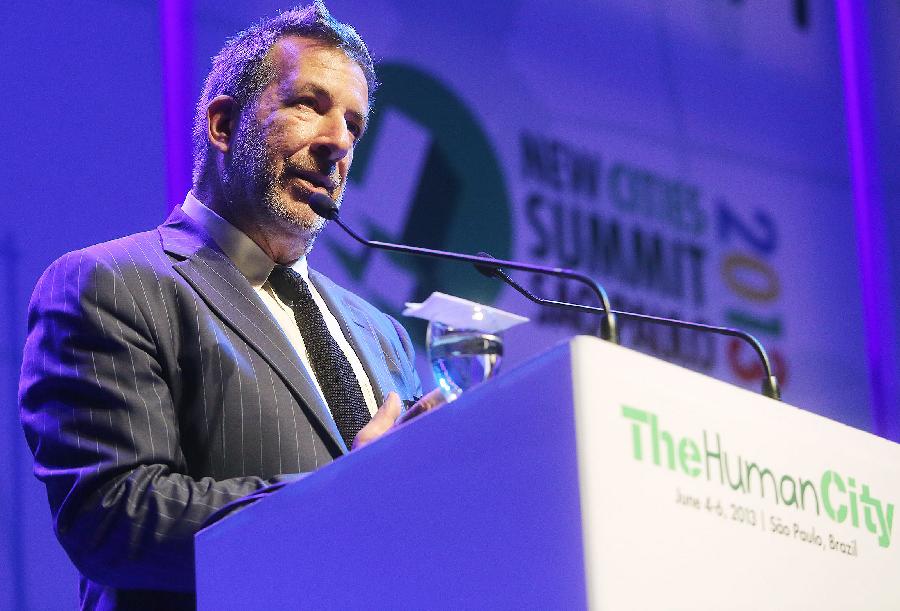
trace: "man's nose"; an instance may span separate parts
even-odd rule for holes
[[[320,117],[318,132],[310,148],[313,155],[321,160],[336,162],[345,157],[352,148],[353,138],[344,117],[338,113],[327,113]]]

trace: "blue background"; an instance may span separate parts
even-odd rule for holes
[[[828,312],[827,322],[803,333],[821,335],[834,352],[813,358],[807,366],[850,371],[849,384],[858,400],[819,408],[832,417],[888,436],[893,428],[877,429],[878,418],[892,422],[899,416],[896,348],[900,343],[896,313],[900,308],[900,140],[900,59],[895,50],[900,34],[900,4],[871,3],[858,46],[868,52],[871,72],[862,79],[871,120],[864,133],[876,163],[866,168],[877,183],[876,222],[863,237],[876,242],[878,317],[867,325],[857,233],[837,11],[830,1],[741,3],[720,0],[679,3],[510,1],[501,3],[386,0],[334,0],[328,4],[337,18],[354,23],[379,58],[432,67],[475,109],[509,169],[519,161],[506,156],[519,132],[505,133],[504,111],[516,112],[529,127],[576,140],[589,126],[620,152],[646,141],[645,164],[657,144],[676,157],[681,147],[726,162],[742,139],[755,141],[759,165],[832,185],[837,196],[798,205],[798,214],[809,215],[809,236],[785,210],[792,248],[822,248],[814,233],[833,232],[838,251],[818,253],[820,264],[803,273],[834,278],[786,303],[794,311]],[[0,186],[0,330],[3,334],[2,379],[0,522],[0,609],[74,609],[77,599],[76,573],[53,537],[43,487],[31,476],[31,460],[17,420],[16,389],[28,296],[43,268],[64,252],[158,225],[186,183],[189,167],[167,172],[165,87],[176,87],[177,76],[164,69],[162,5],[142,0],[83,0],[77,3],[38,1],[5,6],[1,22],[0,75],[4,84],[4,139]],[[286,4],[252,0],[231,5],[204,0],[174,4],[187,33],[185,95],[191,110],[209,61],[226,37]],[[591,99],[600,86],[607,94],[583,108],[584,116],[563,111],[566,100]],[[484,102],[520,93],[531,107],[506,109]],[[785,30],[820,42],[795,51]],[[798,4],[808,7],[808,34],[798,27],[794,10]],[[797,404],[826,403],[828,398],[811,392],[796,394]],[[751,42],[765,41],[772,53],[757,57],[746,51]],[[872,398],[872,372],[878,373],[884,396],[880,404]],[[821,76],[809,84],[792,79],[794,68]],[[714,170],[678,170],[684,175],[710,176]],[[183,126],[184,115],[171,112],[169,125]],[[518,348],[524,357],[543,346],[539,343]],[[779,271],[791,278],[790,260]],[[488,81],[494,90],[478,95]],[[513,198],[520,193],[509,176]],[[883,359],[873,366],[871,354]]]

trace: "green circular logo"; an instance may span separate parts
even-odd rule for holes
[[[396,219],[391,229],[380,222],[378,209],[368,209],[361,229],[369,238],[473,254],[483,250],[501,259],[511,255],[512,236],[510,203],[503,174],[494,149],[475,117],[457,95],[431,75],[409,65],[388,63],[379,68],[382,84],[366,135],[356,148],[350,179],[354,185],[367,185],[377,182],[377,190],[382,191],[395,180],[411,181],[409,202],[383,202],[384,206],[406,206],[405,218]],[[420,300],[437,290],[485,303],[493,303],[502,287],[499,282],[482,277],[470,266],[460,263],[385,252],[395,268],[406,273],[412,282],[412,299]],[[412,164],[404,161],[393,176],[383,176],[379,157],[402,156],[408,143],[403,138],[393,139],[388,132],[398,115],[418,133],[418,176],[408,177]],[[332,243],[330,249],[338,248],[337,256],[345,270],[367,284],[380,281],[367,272],[373,257],[351,256]],[[397,312],[397,300],[374,297],[375,305],[389,312]],[[383,205],[354,196],[351,207]]]

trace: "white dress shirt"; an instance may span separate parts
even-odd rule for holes
[[[279,297],[267,280],[275,264],[261,248],[245,234],[199,201],[192,192],[188,192],[182,210],[205,230],[245,277],[271,313],[295,350],[315,383],[318,393],[324,398],[313,369],[292,309]],[[313,298],[320,309],[328,329],[347,358],[359,382],[369,412],[374,415],[377,407],[372,386],[359,358],[345,337],[338,322],[314,286],[309,280],[308,264],[305,255],[289,266],[299,273],[307,283]]]

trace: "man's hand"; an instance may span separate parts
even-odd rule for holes
[[[435,389],[421,398],[405,412],[401,415],[401,402],[396,392],[390,392],[367,425],[361,429],[353,441],[351,449],[354,450],[364,446],[385,434],[394,427],[399,426],[408,421],[445,403],[445,400],[439,389]]]
[[[439,389],[435,389],[422,397],[413,405],[400,415],[394,424],[399,425],[442,405],[447,401]]]

